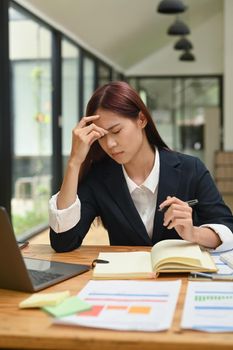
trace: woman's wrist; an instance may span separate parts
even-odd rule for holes
[[[200,232],[199,230],[200,228],[196,226],[193,226],[193,230],[192,235],[193,239],[192,242],[195,243],[199,244],[200,236]]]
[[[82,164],[82,161],[81,161],[75,157],[70,157],[67,164],[68,168],[73,169],[77,170],[75,171],[79,170]]]
[[[200,245],[204,246],[208,248],[213,248],[213,249],[217,247],[222,243],[220,238],[219,236],[212,228],[208,227],[201,227],[193,226],[193,243],[196,243]]]

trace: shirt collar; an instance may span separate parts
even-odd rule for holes
[[[155,150],[155,161],[152,169],[150,173],[143,183],[139,186],[131,179],[129,177],[123,165],[122,166],[124,176],[129,190],[130,194],[136,189],[140,189],[145,188],[152,192],[154,194],[158,185],[159,178],[160,162],[159,153],[157,147]]]

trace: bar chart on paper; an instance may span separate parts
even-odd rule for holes
[[[170,328],[173,317],[181,283],[180,280],[168,282],[146,281],[109,281],[90,281],[77,296],[92,305],[92,309],[72,316],[66,317],[56,320],[56,323],[87,326],[90,327],[123,330],[158,331]]]
[[[233,284],[230,282],[189,282],[185,302],[182,320],[182,328],[195,329],[210,332],[233,332]]]
[[[198,292],[197,292],[195,296],[195,301],[198,302],[204,302],[202,303],[209,302],[218,302],[233,301],[233,294],[229,294],[228,292],[213,292],[213,294],[210,294],[210,292],[205,293],[202,291]],[[205,304],[201,307],[204,309],[205,308]],[[198,309],[198,306],[195,307]]]

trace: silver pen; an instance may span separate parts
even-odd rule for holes
[[[195,279],[196,278],[201,277],[210,279],[215,280],[220,280],[233,281],[233,274],[223,274],[213,273],[195,272],[191,272],[191,277]]]

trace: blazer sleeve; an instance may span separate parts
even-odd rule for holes
[[[233,232],[233,217],[231,211],[228,207],[224,202],[221,195],[218,190],[213,179],[204,164],[196,157],[195,171],[196,175],[195,198],[198,198],[199,202],[196,210],[194,210],[194,214],[196,214],[195,220],[195,224],[199,225],[206,224],[222,224],[226,226]]]
[[[77,248],[81,245],[83,240],[89,229],[95,217],[99,216],[98,210],[98,206],[95,200],[95,197],[91,188],[87,183],[83,183],[85,184],[80,185],[80,189],[78,190],[78,194],[81,204],[81,216],[79,222],[72,228],[64,232],[58,233],[54,232],[52,228],[50,228],[50,243],[53,249],[57,252],[64,252],[71,251]]]

